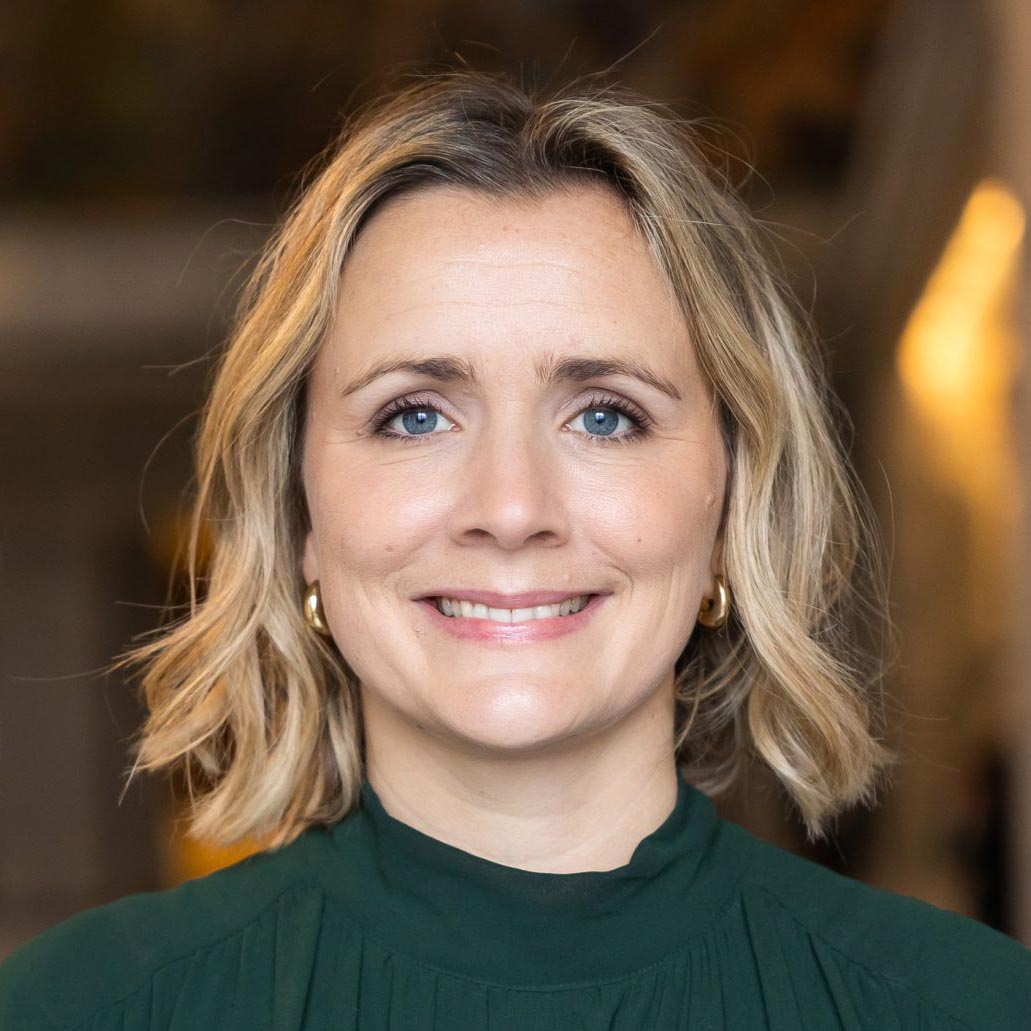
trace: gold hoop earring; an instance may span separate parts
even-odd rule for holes
[[[319,581],[317,580],[307,585],[303,600],[303,612],[307,625],[318,634],[327,637],[331,636],[323,608]]]
[[[731,593],[723,574],[716,574],[717,599],[704,598],[698,614],[698,621],[708,628],[718,628],[724,625],[728,617],[731,603]]]

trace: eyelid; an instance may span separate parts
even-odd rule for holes
[[[438,396],[416,392],[411,394],[400,395],[381,407],[379,411],[374,415],[369,424],[374,428],[379,428],[392,417],[408,409],[421,407],[432,408],[440,411],[444,414],[448,415],[448,405]]]
[[[644,429],[650,426],[654,421],[642,407],[623,395],[604,392],[595,392],[584,402],[578,402],[575,413],[578,414],[589,407],[613,407],[621,410],[635,418]]]
[[[627,404],[643,417],[647,417],[642,407],[624,395],[612,392],[608,388],[594,387],[587,387],[590,397],[585,401],[580,401],[581,404],[622,403]],[[397,396],[382,406],[379,413],[384,413],[392,407],[400,403],[436,405],[440,400],[440,407],[447,408],[447,403],[438,395],[416,391]]]

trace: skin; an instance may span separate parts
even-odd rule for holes
[[[313,527],[304,545],[302,569],[306,581],[319,580],[331,634],[361,682],[369,779],[389,813],[425,833],[500,864],[542,872],[608,870],[627,864],[637,844],[663,822],[675,805],[673,667],[721,570],[719,519],[727,472],[712,393],[697,363],[685,320],[646,247],[609,189],[589,184],[554,193],[542,201],[499,200],[445,186],[391,199],[367,224],[344,265],[336,318],[310,374],[302,474]],[[551,641],[484,644],[457,640],[434,625],[413,597],[448,585],[501,591],[602,589],[613,593],[583,629]],[[571,355],[632,357],[675,384],[679,401],[627,375],[540,385],[533,362]],[[346,397],[341,392],[381,359],[412,355],[458,354],[478,366],[481,383],[475,387],[405,371],[389,373]],[[628,401],[652,420],[643,437],[623,444],[602,442],[587,421],[609,397]],[[385,429],[417,439],[398,441],[373,434],[376,417],[390,401],[415,394],[434,424],[421,434],[396,414]],[[636,428],[632,417],[617,413],[616,438]]]

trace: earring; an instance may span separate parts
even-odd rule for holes
[[[303,600],[303,611],[306,622],[311,629],[323,636],[330,637],[330,631],[325,617],[320,590],[320,584],[317,580],[307,585]]]
[[[708,628],[717,628],[723,626],[728,617],[731,603],[731,592],[722,574],[716,574],[717,599],[704,598],[699,611],[698,621]]]

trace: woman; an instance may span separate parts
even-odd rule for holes
[[[181,768],[192,786],[195,832],[225,842],[261,835],[270,847],[240,864],[167,892],[133,896],[79,915],[36,938],[0,969],[0,1025],[14,1029],[613,1028],[1018,1029],[1031,1022],[1031,951],[977,922],[865,886],[764,843],[717,815],[709,797],[730,785],[750,752],[774,769],[814,838],[843,806],[871,800],[892,758],[878,738],[877,656],[859,648],[856,611],[873,627],[884,606],[863,505],[832,427],[832,402],[815,351],[757,245],[755,223],[707,170],[689,125],[624,90],[581,83],[548,96],[529,94],[504,78],[457,70],[424,78],[362,111],[290,214],[257,269],[203,418],[193,556],[202,531],[214,535],[205,596],[163,637],[139,649],[150,713],[139,744],[138,769]]]

